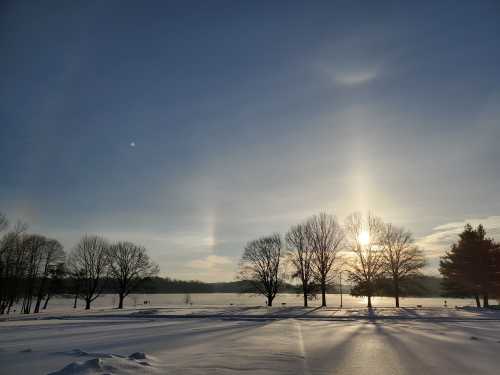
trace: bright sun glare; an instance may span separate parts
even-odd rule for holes
[[[359,235],[359,241],[361,245],[368,245],[370,241],[370,237],[368,232],[366,231],[362,231]]]

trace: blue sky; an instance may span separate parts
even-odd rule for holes
[[[323,2],[163,1],[153,2],[101,1],[3,2],[0,11],[0,208],[12,220],[27,220],[32,230],[56,237],[70,250],[83,232],[101,234],[108,238],[132,240],[146,245],[166,276],[212,280],[232,280],[244,244],[255,237],[279,231],[321,210],[336,214],[340,221],[351,212],[371,210],[386,220],[409,228],[428,252],[432,266],[465,221],[486,222],[491,234],[500,236],[500,3],[496,1],[414,3],[333,1]]]

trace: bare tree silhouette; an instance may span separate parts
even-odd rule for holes
[[[25,232],[28,226],[22,222],[18,222],[11,231],[7,232],[2,238],[0,245],[0,276],[1,280],[0,287],[0,314],[9,313],[14,304],[19,300],[25,283],[26,270],[27,268],[26,264],[28,257],[28,250],[24,243],[26,236]]]
[[[86,303],[85,309],[90,309],[91,304],[101,293],[103,286],[103,279],[106,275],[108,270],[108,251],[109,245],[103,238],[96,236],[90,236],[84,235],[71,253],[68,262],[72,274],[81,276],[81,291]]]
[[[150,260],[144,247],[138,246],[130,242],[119,242],[110,246],[108,254],[109,258],[109,275],[118,282],[119,309],[123,309],[123,302],[125,297],[145,278],[156,275],[159,271],[159,267]]]
[[[414,244],[414,240],[411,233],[403,228],[397,227],[390,224],[385,224],[381,240],[381,245],[383,249],[384,266],[386,274],[390,277],[393,284],[393,289],[396,307],[399,307],[400,288],[401,282],[410,277],[421,275],[420,271],[426,264],[423,251]]]
[[[367,296],[368,300],[368,308],[372,308],[372,296],[374,295],[376,284],[384,274],[384,254],[381,246],[381,242],[384,232],[384,225],[381,219],[369,213],[365,220],[360,213],[353,213],[346,219],[345,228],[348,240],[349,247],[354,256],[350,261],[349,276],[350,281],[354,284],[354,289],[355,293]]]
[[[30,314],[34,295],[36,291],[37,283],[42,266],[47,240],[44,236],[33,234],[25,236],[23,242],[23,246],[26,252],[26,262],[25,264],[26,268],[24,280],[25,287],[24,288],[24,296],[22,306],[22,312],[26,314]]]
[[[343,245],[344,239],[344,233],[342,228],[337,221],[334,216],[325,213],[321,213],[310,218],[307,222],[307,232],[308,241],[313,249],[313,269],[315,277],[319,284],[322,296],[322,306],[326,306],[326,291],[327,287],[333,280],[333,269],[337,256]]]
[[[240,262],[240,279],[249,281],[257,291],[266,297],[268,306],[272,306],[272,303],[282,284],[284,275],[282,273],[282,246],[281,239],[279,234],[273,234],[273,235],[257,239],[249,242],[245,247],[243,255]]]
[[[42,299],[49,293],[48,290],[50,282],[50,278],[53,273],[60,264],[64,263],[65,259],[65,254],[62,245],[57,240],[51,239],[47,239],[43,247],[42,260],[40,266],[40,279],[38,287],[37,299],[35,304],[34,313],[38,313],[40,310]],[[48,298],[45,302],[48,303]]]
[[[308,298],[312,292],[313,286],[312,286],[314,275],[314,251],[309,241],[308,230],[308,226],[305,224],[298,224],[289,230],[285,237],[287,245],[288,256],[293,266],[293,270],[292,277],[297,278],[301,281],[302,286],[303,300],[304,307],[308,307]]]
[[[8,221],[6,216],[1,212],[0,213],[0,232],[4,231],[8,226]]]

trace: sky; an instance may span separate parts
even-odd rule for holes
[[[232,281],[245,243],[259,236],[280,232],[322,210],[335,215],[340,222],[353,211],[373,212],[385,220],[409,229],[429,257],[428,273],[435,273],[438,260],[467,222],[484,224],[492,237],[500,238],[500,1],[357,2],[353,1],[297,2],[291,1],[107,1],[2,1],[0,7],[0,208],[12,222],[24,220],[31,230],[60,240],[69,252],[83,233],[103,235],[111,241],[126,240],[145,245],[164,276],[209,281]]]

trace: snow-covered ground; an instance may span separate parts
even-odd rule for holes
[[[455,374],[498,374],[500,369],[500,313],[470,309],[376,309],[370,313],[364,309],[339,310],[335,309],[265,308],[237,307],[224,309],[218,308],[183,309],[179,307],[166,309],[128,310],[119,314],[111,310],[71,315],[42,316],[38,319],[24,319],[20,317],[0,322],[0,374],[7,374],[136,374],[140,373],[163,374],[361,374],[441,374],[445,371]]]

